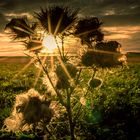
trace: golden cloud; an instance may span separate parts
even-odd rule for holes
[[[115,40],[120,39],[132,39],[132,36],[136,33],[140,31],[140,26],[121,26],[117,27],[105,27],[104,26],[103,31],[107,33],[106,35],[105,33],[105,39],[109,40],[113,40],[117,39]]]

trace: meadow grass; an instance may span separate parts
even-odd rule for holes
[[[121,67],[109,69],[99,69],[95,77],[102,79],[103,82],[101,87],[96,89],[91,89],[87,95],[87,107],[83,109],[85,114],[79,118],[80,128],[77,128],[76,127],[77,134],[80,129],[83,137],[90,137],[94,132],[94,137],[104,139],[109,139],[107,138],[113,139],[117,138],[123,139],[127,139],[128,137],[136,139],[140,138],[138,131],[140,127],[140,121],[139,123],[140,113],[139,109],[140,107],[140,73],[139,68],[140,70],[140,64],[129,64],[128,68],[121,68]],[[18,64],[10,63],[12,64],[4,63],[0,65],[0,124],[0,128],[2,128],[3,122],[5,118],[9,116],[11,110],[15,100],[15,96],[28,90],[33,87],[35,78],[36,78],[37,69],[32,65],[22,73],[13,79],[13,78],[26,64]],[[88,80],[91,74],[91,70],[86,68],[81,75],[82,80],[81,81],[81,86],[87,86]],[[40,92],[43,93],[47,90],[42,86],[41,79],[39,79],[38,83],[35,88]],[[63,132],[65,128],[62,124],[54,133],[60,133],[60,129]],[[94,124],[96,118],[97,124]],[[91,105],[92,104],[93,108],[91,111]],[[96,117],[93,118],[91,114]],[[85,120],[83,123],[83,119]],[[55,135],[58,136],[58,134]]]

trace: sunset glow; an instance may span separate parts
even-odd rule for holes
[[[129,51],[140,51],[140,45],[139,47],[140,41],[140,26],[140,22],[138,17],[139,13],[139,2],[134,1],[130,3],[128,2],[120,3],[114,2],[114,1],[109,3],[103,0],[97,1],[91,1],[87,0],[87,2],[86,3],[76,0],[75,2],[67,1],[64,5],[74,6],[81,9],[78,14],[79,17],[92,16],[99,17],[99,18],[103,24],[102,30],[105,36],[104,40],[115,40],[119,42],[122,46],[122,47],[126,52]],[[45,6],[46,3],[48,6],[52,3],[48,1],[47,3],[42,2],[38,2],[41,4],[39,6],[37,1],[33,3],[29,1],[28,1],[24,3],[20,2],[17,4],[15,0],[11,1],[8,1],[0,2],[1,8],[6,10],[2,10],[0,16],[1,16],[0,23],[0,56],[24,56],[24,51],[25,47],[23,45],[16,42],[16,43],[11,42],[11,37],[10,39],[9,34],[5,34],[4,31],[5,26],[12,18],[21,17],[27,17],[31,22],[35,22],[33,19],[33,14],[31,14],[35,11],[38,11],[39,7],[44,6]],[[56,47],[56,45],[51,45],[49,44],[45,45],[46,44],[45,37],[43,42],[44,48],[43,52],[47,50],[47,51],[52,52]],[[78,44],[72,41],[74,40],[68,39],[69,40],[65,40],[65,46],[75,46],[79,47],[79,44]],[[57,34],[62,19],[60,18],[55,30],[54,34]],[[49,33],[51,33],[51,21],[49,21],[48,25],[49,29]],[[56,5],[60,3],[58,2],[54,2]],[[33,9],[29,9],[32,4]],[[6,5],[10,7],[9,8],[5,7]],[[15,6],[11,7],[12,4]],[[7,10],[10,9],[11,8],[11,10]],[[26,4],[29,3],[31,4]]]

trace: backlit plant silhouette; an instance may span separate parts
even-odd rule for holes
[[[16,41],[23,42],[28,51],[27,55],[31,57],[31,62],[35,63],[35,64],[40,70],[44,72],[43,80],[43,84],[47,85],[47,91],[48,95],[41,95],[37,92],[32,89],[26,93],[21,95],[17,95],[15,105],[11,115],[15,118],[7,118],[5,121],[6,128],[13,131],[22,130],[26,128],[30,129],[30,127],[32,124],[35,131],[37,125],[42,124],[42,129],[47,130],[51,137],[55,139],[60,135],[53,136],[52,134],[54,130],[53,123],[55,123],[56,129],[59,125],[59,119],[65,119],[63,123],[66,125],[66,135],[69,135],[71,139],[76,139],[76,132],[75,130],[77,126],[79,119],[84,112],[83,108],[87,103],[86,97],[91,89],[99,88],[103,83],[101,79],[94,76],[100,67],[105,68],[121,65],[126,61],[125,57],[121,54],[120,47],[121,47],[119,43],[115,41],[104,42],[103,38],[104,36],[100,28],[102,24],[97,17],[88,17],[81,19],[78,18],[78,11],[71,10],[67,7],[54,6],[45,9],[41,9],[40,12],[35,12],[34,19],[30,20],[26,18],[14,18],[6,25],[5,30],[9,30],[12,38]],[[84,52],[80,55],[76,55],[76,57],[72,58],[67,55],[69,52],[71,45],[68,50],[65,47],[65,41],[69,36],[69,39],[74,37],[81,40],[81,45],[86,46]],[[79,82],[85,79],[81,75],[84,69],[91,69],[92,73],[88,83],[89,84],[83,85]],[[8,122],[15,123],[13,122],[20,119],[18,127],[10,126]],[[47,61],[48,57],[54,58],[55,61],[51,64]],[[59,110],[58,117],[54,111]],[[79,46],[78,50],[80,51],[83,48]],[[57,109],[53,106],[56,105]]]

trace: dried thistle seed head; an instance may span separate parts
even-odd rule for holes
[[[31,128],[30,127],[26,127],[26,129],[25,129],[25,125],[27,126],[27,125],[29,126],[36,123],[41,122],[39,121],[44,120],[45,123],[49,123],[53,115],[52,109],[49,107],[51,102],[51,100],[44,96],[39,94],[38,92],[33,89],[31,89],[26,93],[20,94],[16,96],[16,99],[14,107],[11,113],[10,117],[6,118],[4,123],[6,127],[6,130],[13,131],[24,130],[28,130],[27,131]]]
[[[107,51],[107,54],[104,50],[104,52],[96,51],[93,50],[91,51],[92,50],[85,52],[82,56],[81,60],[83,65],[87,66],[91,66],[96,65],[96,66],[104,68],[115,67],[119,65],[122,65],[122,60],[121,62],[119,58],[124,54],[122,54],[118,52],[119,53],[114,53],[110,52],[109,54]]]
[[[42,103],[41,106],[41,111],[40,109],[41,117],[45,123],[49,123],[53,115],[53,113],[51,109],[49,108],[48,103]]]
[[[77,69],[73,64],[69,63],[65,63],[62,65],[58,65],[56,69],[56,73],[59,79],[65,79],[63,80],[68,79],[71,78],[69,77],[74,78],[76,76],[77,70]]]
[[[81,58],[82,64],[86,66],[92,66],[94,64],[93,57],[93,53],[90,51],[88,51],[84,53]]]
[[[56,94],[47,76],[45,74],[42,79],[43,83],[46,87],[47,88],[47,92],[50,93],[50,97],[51,95],[55,95]],[[54,86],[56,86],[57,80],[58,79],[56,73],[54,72],[49,72],[50,79],[51,79]]]
[[[37,97],[30,97],[28,102],[25,107],[23,113],[22,111],[25,122],[31,124],[29,123],[34,123],[39,121],[41,117],[39,111],[40,109],[41,111],[41,100]]]
[[[56,86],[57,89],[67,89],[70,85],[69,81],[67,80],[60,79],[62,80],[58,80]]]
[[[57,89],[65,89],[69,87],[70,87],[71,83],[69,82],[74,80],[71,78],[75,78],[77,71],[77,69],[73,64],[69,63],[63,63],[62,65],[58,65],[56,69],[56,74],[58,78],[56,86]]]
[[[20,115],[20,117],[18,116],[11,116],[7,118],[4,120],[4,129],[7,131],[13,131],[11,132],[19,131],[20,130],[21,122],[22,119]]]
[[[21,95],[17,95],[16,98],[15,106],[16,110],[18,113],[23,112],[25,107],[28,102],[28,97],[26,95],[22,94]]]

